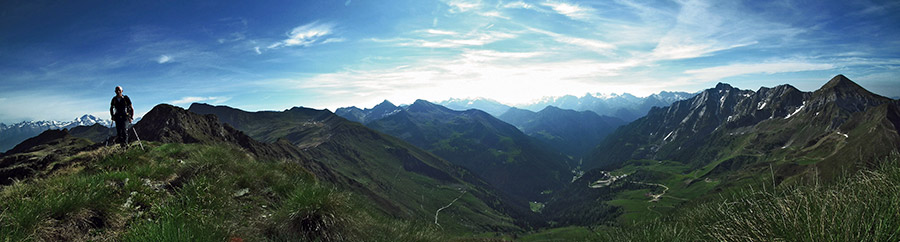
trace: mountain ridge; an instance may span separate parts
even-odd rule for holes
[[[576,111],[568,109],[563,109],[553,106],[548,106],[538,112],[515,108],[511,108],[498,118],[506,122],[514,125],[528,135],[535,138],[575,159],[579,160],[586,155],[610,133],[620,126],[627,123],[619,118],[598,115],[592,111]]]
[[[360,109],[354,106],[348,107],[338,108],[334,113],[351,121],[362,123],[364,124],[390,115],[398,111],[400,108],[387,100],[383,101],[370,109]]]
[[[812,149],[820,142],[831,144],[838,141],[827,141],[830,134],[847,134],[849,127],[844,127],[845,123],[881,105],[896,105],[896,101],[872,93],[842,75],[837,75],[818,90],[811,92],[802,92],[789,85],[781,85],[771,88],[762,87],[759,91],[740,90],[725,84],[719,84],[714,88],[705,90],[693,98],[673,103],[670,107],[653,109],[647,116],[619,129],[594,151],[592,167],[615,167],[616,163],[631,159],[668,159],[691,163],[697,165],[714,164],[732,155],[750,151],[788,159],[792,157],[817,157],[824,160],[826,154],[812,154],[810,150],[791,148],[797,146]],[[732,148],[724,149],[722,146],[732,145],[738,149]],[[714,145],[709,142],[722,142],[722,145]],[[835,150],[843,146],[836,142]]]
[[[0,152],[7,151],[26,139],[36,136],[46,130],[53,129],[69,129],[81,126],[90,126],[98,123],[109,128],[113,125],[111,121],[88,114],[86,114],[71,121],[54,121],[50,120],[28,121],[24,121],[17,123],[7,125],[0,122]]]
[[[569,181],[572,168],[565,156],[543,146],[512,125],[508,124],[481,110],[471,109],[464,111],[457,111],[420,99],[395,114],[370,122],[366,126],[401,139],[473,171],[498,188],[509,193],[532,201],[541,199],[541,193],[559,188]],[[519,177],[533,177],[524,184],[514,181]]]
[[[497,192],[487,183],[477,176],[464,169],[405,142],[338,116],[326,110],[317,110],[297,107],[279,112],[272,111],[250,112],[223,106],[214,106],[203,104],[192,104],[189,111],[194,113],[221,116],[220,122],[230,124],[248,134],[255,140],[274,141],[301,154],[303,159],[321,164],[319,168],[333,172],[344,186],[369,196],[380,203],[390,205],[389,214],[408,216],[422,216],[424,211],[417,205],[422,193],[433,193],[442,197],[458,194],[461,188],[470,198],[464,204],[486,210],[480,215],[469,215],[481,222],[469,225],[484,228],[493,226],[505,230],[514,230],[538,220],[529,217],[527,203],[514,201]],[[444,188],[434,190],[433,186]],[[464,224],[455,223],[457,227]]]
[[[726,83],[720,83],[689,99],[675,102],[669,107],[653,108],[646,116],[618,128],[598,145],[585,160],[586,173],[568,187],[555,195],[546,203],[544,211],[568,215],[551,219],[565,225],[595,226],[598,217],[614,218],[621,223],[633,223],[663,216],[677,214],[678,210],[717,196],[728,196],[751,187],[790,191],[791,187],[829,185],[849,173],[879,167],[881,162],[900,152],[900,102],[873,94],[842,75],[829,80],[820,90],[805,93],[788,84],[771,87],[763,87],[756,91],[738,89]],[[617,207],[618,212],[596,203]]]

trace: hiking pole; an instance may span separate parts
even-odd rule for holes
[[[138,141],[140,148],[141,146],[142,151],[144,151],[144,147],[143,147],[140,139],[136,131],[132,125],[132,128],[131,128],[134,133],[136,138]]]

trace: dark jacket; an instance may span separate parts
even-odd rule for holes
[[[124,97],[114,96],[111,102],[110,112],[112,116],[113,120],[124,120],[133,118],[134,112],[132,108],[132,104],[129,97],[126,95],[122,95]]]

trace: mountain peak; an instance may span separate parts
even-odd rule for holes
[[[374,107],[373,108],[373,109],[381,107],[385,107],[396,108],[396,105],[395,105],[387,100],[384,100],[384,101],[380,103]]]
[[[228,130],[219,124],[217,116],[212,115],[200,115],[169,104],[158,104],[147,113],[139,123],[135,124],[134,128],[145,140],[166,142],[187,143],[195,143],[215,140],[222,141],[233,140],[232,133],[238,133],[233,130]],[[198,107],[203,107],[202,105],[192,106],[196,109]]]
[[[451,110],[446,108],[446,107],[438,105],[422,99],[419,99],[405,109],[408,111],[413,112],[426,112],[447,111],[453,111]]]
[[[426,100],[421,99],[417,99],[411,106],[416,105],[430,105],[428,106],[434,105],[434,104]]]
[[[188,109],[204,108],[209,107],[213,107],[215,106],[205,103],[199,103],[195,102],[191,104]]]
[[[850,90],[854,90],[863,89],[862,87],[848,78],[841,74],[834,77],[819,89],[823,90],[836,89]]]
[[[718,90],[722,90],[733,89],[733,88],[730,84],[719,82],[714,89]]]
[[[555,106],[549,105],[542,110],[542,111],[546,110],[548,111],[552,111],[554,112],[564,110],[560,108]]]

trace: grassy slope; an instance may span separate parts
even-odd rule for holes
[[[0,190],[0,238],[10,241],[37,240],[208,241],[220,241],[236,237],[250,241],[271,240],[421,240],[428,241],[445,239],[428,223],[405,222],[388,218],[380,214],[367,212],[372,205],[362,202],[353,195],[320,183],[307,171],[293,162],[261,162],[230,146],[145,143],[146,152],[134,147],[126,152],[107,147],[80,153],[65,160],[65,166],[48,176],[17,182]]]
[[[437,105],[422,101],[410,106],[406,111],[372,122],[366,126],[402,139],[447,160],[471,170],[499,189],[516,196],[530,200],[543,200],[542,191],[559,189],[572,178],[570,170],[566,165],[567,157],[539,144],[536,140],[526,135],[514,127],[479,110],[453,111]]]
[[[247,112],[223,106],[213,106],[194,104],[191,108],[192,112],[216,114],[223,121],[245,132],[255,139],[268,142],[284,139],[303,149],[304,158],[320,164],[330,171],[340,175],[339,179],[331,181],[358,194],[365,194],[380,206],[381,210],[395,217],[434,224],[435,211],[445,206],[465,192],[454,205],[440,211],[438,222],[443,230],[457,233],[496,231],[520,231],[510,216],[529,213],[527,203],[515,204],[498,194],[483,181],[466,170],[396,138],[376,132],[358,123],[348,121],[325,110],[295,108],[281,112]]]
[[[716,187],[721,181],[704,179],[692,172],[689,166],[672,161],[634,160],[627,162],[625,166],[612,172],[613,175],[630,174],[620,182],[631,183],[638,182],[641,189],[627,191],[616,194],[615,198],[607,202],[608,204],[622,207],[624,211],[617,221],[623,224],[629,224],[655,218],[666,215],[694,199],[701,198]],[[661,194],[664,189],[658,186],[639,183],[646,183],[660,184],[669,187],[657,202],[650,202],[651,198],[646,194]]]
[[[616,227],[596,227],[596,237],[585,237],[585,240],[604,241],[893,241],[900,239],[900,173],[900,156],[894,154],[877,168],[860,171],[850,177],[836,179],[836,183],[826,186],[781,186],[774,190],[764,186],[772,180],[761,181],[754,186],[745,186],[742,190],[730,192],[693,205],[665,216]],[[584,237],[585,229],[576,227],[543,231],[523,238],[547,238]]]
[[[512,219],[491,207],[507,207],[511,205],[486,204],[506,202],[491,190],[487,189],[488,185],[464,169],[456,167],[404,142],[391,137],[378,135],[376,139],[385,139],[381,142],[370,142],[364,135],[376,135],[372,133],[362,134],[352,133],[362,129],[348,128],[353,131],[337,132],[331,138],[341,142],[327,142],[310,151],[320,162],[330,165],[337,173],[346,174],[376,193],[402,206],[409,213],[401,216],[422,221],[433,221],[433,215],[436,210],[447,205],[461,195],[454,205],[442,210],[438,221],[445,230],[457,232],[488,231],[504,231],[519,230],[513,223]],[[373,161],[377,161],[395,165],[366,164]],[[412,167],[414,163],[426,168],[420,171]],[[344,124],[354,126],[359,124]]]
[[[663,184],[671,188],[658,203],[647,205],[645,193],[658,193],[652,190],[638,190],[619,193],[608,204],[622,207],[625,211],[618,221],[628,223],[655,218],[677,208],[682,204],[688,204],[683,200],[704,199],[712,194],[742,188],[762,180],[787,185],[811,185],[814,181],[831,182],[842,173],[876,165],[876,161],[895,151],[900,145],[897,134],[898,113],[896,105],[884,104],[849,116],[848,120],[836,130],[823,133],[828,128],[816,122],[809,122],[816,113],[802,114],[790,119],[772,119],[764,121],[752,128],[746,128],[744,132],[735,132],[723,129],[713,133],[709,141],[699,147],[695,153],[698,158],[683,162],[657,161],[627,161],[618,170],[613,170],[613,174],[630,174],[638,170],[653,171],[660,174],[652,179],[641,179],[641,181]],[[668,157],[665,153],[659,157]],[[668,151],[661,149],[661,154]]]

